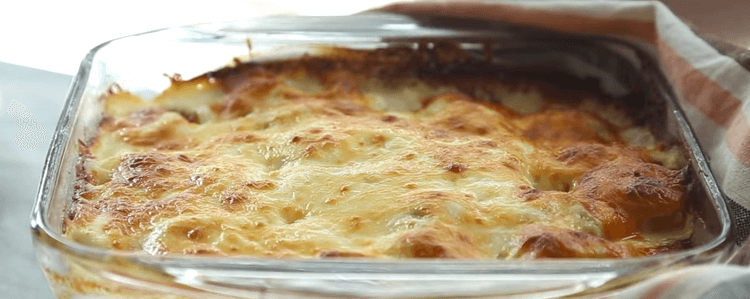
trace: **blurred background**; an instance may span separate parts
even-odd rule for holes
[[[33,299],[49,299],[53,297],[36,262],[32,248],[29,230],[29,214],[37,190],[46,153],[69,86],[81,60],[91,48],[111,39],[160,28],[221,20],[240,20],[255,16],[278,14],[327,15],[346,15],[390,2],[390,0],[320,1],[278,0],[274,1],[230,0],[197,1],[157,0],[106,1],[84,0],[53,1],[30,0],[26,1],[5,1],[0,4],[0,98],[0,298]],[[750,7],[745,0],[665,0],[675,13],[705,36],[726,41],[741,48],[750,49]],[[17,139],[24,136],[31,137],[24,140]]]
[[[91,48],[105,41],[119,37],[165,27],[221,20],[239,20],[255,16],[273,14],[337,15],[349,14],[394,1],[390,0],[324,1],[277,0],[272,1],[238,0],[191,1],[165,0],[161,1],[143,0],[133,0],[125,2],[86,0],[58,1],[32,0],[28,1],[5,1],[0,8],[0,61],[70,75],[76,72],[80,61]],[[703,32],[745,47],[750,47],[750,7],[745,0],[663,0],[677,14]]]

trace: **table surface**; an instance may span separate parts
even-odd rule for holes
[[[4,63],[0,63],[0,183],[0,245],[0,263],[3,269],[0,273],[0,298],[27,299],[46,299],[54,297],[37,263],[32,246],[30,227],[30,214],[40,181],[43,164],[72,76],[53,73]],[[24,136],[21,126],[35,120],[42,128],[42,134]]]

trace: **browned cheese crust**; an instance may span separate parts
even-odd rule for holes
[[[125,91],[104,97],[104,114],[96,137],[80,144],[77,189],[64,224],[66,238],[102,248],[161,254],[245,255],[275,257],[473,258],[634,257],[681,249],[691,233],[680,169],[685,163],[680,153],[658,142],[612,101],[597,100],[597,95],[524,79],[500,79],[484,76],[424,74],[425,53],[404,49],[373,51],[330,50],[326,55],[276,62],[244,64],[187,81],[177,81],[157,98],[147,101]],[[460,51],[448,51],[433,58],[443,62],[461,62],[467,59]]]

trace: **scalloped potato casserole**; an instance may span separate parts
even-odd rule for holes
[[[365,51],[333,49],[326,55],[272,62],[249,62],[186,81],[174,80],[168,89],[150,101],[123,90],[102,97],[103,115],[95,138],[81,141],[75,194],[64,221],[64,236],[78,242],[102,248],[143,252],[148,254],[237,255],[268,257],[336,257],[524,259],[570,257],[615,258],[651,255],[685,248],[692,231],[682,168],[687,164],[680,150],[657,140],[645,127],[639,126],[621,105],[598,94],[531,79],[485,74],[429,72],[434,63],[418,50],[404,49]],[[437,61],[463,62],[469,59],[461,51],[447,51]]]

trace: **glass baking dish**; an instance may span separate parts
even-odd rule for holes
[[[339,17],[267,17],[238,22],[225,22],[163,29],[111,41],[94,48],[85,58],[70,90],[47,157],[37,199],[30,219],[36,254],[49,283],[59,298],[351,298],[355,297],[422,298],[494,298],[504,296],[541,298],[567,296],[599,297],[612,294],[622,287],[660,272],[688,265],[724,262],[733,247],[730,216],[707,162],[676,101],[672,90],[648,51],[627,42],[611,38],[571,35],[499,23],[471,23],[448,18],[413,18],[386,14],[373,13]],[[167,88],[173,75],[188,79],[223,67],[233,59],[272,60],[314,54],[320,45],[364,49],[404,46],[417,48],[448,41],[456,42],[469,52],[492,56],[487,62],[506,73],[536,74],[545,78],[564,77],[594,85],[603,92],[623,99],[661,139],[680,142],[690,157],[691,183],[690,207],[696,217],[691,249],[657,256],[626,259],[581,259],[520,261],[486,260],[269,259],[248,257],[214,258],[187,256],[160,256],[98,249],[75,243],[61,236],[63,212],[72,195],[78,154],[76,143],[94,136],[100,116],[102,96],[113,89],[124,89],[149,99]]]

